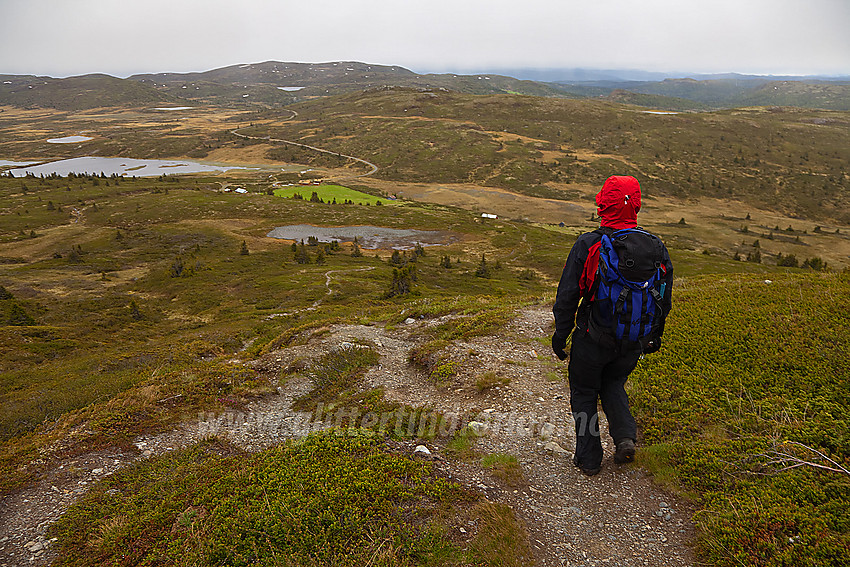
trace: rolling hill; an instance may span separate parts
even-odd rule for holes
[[[103,107],[130,106],[142,106],[173,103],[178,100],[169,94],[160,92],[146,84],[117,78],[102,74],[92,74],[77,77],[61,78],[40,77],[29,75],[0,75],[0,105],[8,105],[20,107],[45,107],[71,111]]]
[[[734,77],[702,80],[687,78],[667,79],[660,81],[589,81],[565,83],[558,83],[564,92],[577,96],[612,96],[616,93],[626,92],[638,95],[646,95],[660,98],[643,101],[635,97],[636,104],[654,103],[659,108],[672,109],[685,109],[676,101],[687,100],[695,104],[692,109],[709,108],[719,109],[752,106],[789,106],[838,110],[850,110],[850,81],[826,81],[814,79],[796,80],[776,80],[766,77]]]

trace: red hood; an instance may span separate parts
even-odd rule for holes
[[[614,229],[633,228],[637,226],[637,214],[641,207],[641,192],[638,180],[631,176],[611,176],[605,182],[602,188],[596,197],[596,203],[598,207],[598,214],[601,220],[601,226]]]

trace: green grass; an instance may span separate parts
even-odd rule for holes
[[[516,488],[523,485],[524,481],[522,470],[516,456],[499,453],[485,455],[480,461],[482,466],[491,470],[493,475],[507,486],[511,488]]]
[[[311,435],[301,441],[247,456],[217,441],[208,441],[190,449],[149,460],[100,482],[52,528],[60,538],[57,565],[89,565],[93,562],[177,565],[217,564],[336,565],[342,566],[375,565],[488,565],[519,564],[529,553],[511,509],[477,502],[477,497],[441,477],[427,464],[392,452],[372,434],[340,430]],[[478,534],[458,538],[454,526],[468,520],[479,524]]]
[[[784,441],[801,443],[848,467],[850,463],[850,327],[844,298],[850,294],[848,274],[772,276],[772,284],[757,276],[721,275],[687,280],[674,294],[675,300],[660,355],[649,356],[630,377],[630,398],[647,448],[639,460],[655,472],[661,482],[695,498],[702,510],[695,516],[704,533],[700,548],[714,565],[843,565],[850,554],[850,476],[808,466],[784,471],[770,463],[770,451],[781,451],[816,464],[832,466],[814,452]]]
[[[317,194],[318,198],[327,203],[335,202],[339,204],[351,201],[355,204],[364,204],[375,205],[380,202],[383,205],[390,205],[395,204],[394,200],[378,197],[342,186],[329,184],[314,186],[298,186],[276,189],[274,191],[275,196],[287,198],[291,198],[295,195],[299,195],[305,199],[309,200],[314,192]]]

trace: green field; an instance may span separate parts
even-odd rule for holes
[[[295,186],[277,189],[274,190],[274,195],[280,197],[293,198],[296,194],[307,200],[311,199],[313,193],[317,194],[318,198],[326,203],[330,203],[334,202],[340,204],[350,201],[355,204],[381,205],[394,204],[395,200],[378,197],[342,186],[329,184],[314,186]]]

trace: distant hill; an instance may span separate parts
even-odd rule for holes
[[[199,73],[167,73],[135,75],[128,79],[155,87],[158,91],[190,100],[216,104],[286,104],[319,96],[326,96],[384,86],[396,86],[429,89],[443,88],[467,94],[522,94],[538,96],[569,96],[556,86],[498,75],[419,74],[399,66],[374,65],[356,62],[300,63],[270,61],[256,64],[236,65]]]
[[[707,105],[687,98],[660,95],[637,93],[626,90],[617,89],[610,92],[606,98],[611,101],[651,108],[675,111],[686,111],[707,110],[711,107]]]
[[[235,65],[202,72],[142,74],[123,79],[97,74],[62,79],[17,75],[0,76],[0,103],[23,107],[48,107],[69,110],[116,106],[144,106],[160,104],[198,104],[234,107],[279,107],[310,99],[389,86],[429,90],[443,89],[459,93],[480,95],[511,94],[560,98],[602,98],[662,110],[689,111],[750,106],[790,106],[850,111],[850,81],[810,79],[796,80],[781,78],[732,75],[656,80],[622,80],[617,77],[655,77],[648,73],[574,70],[570,80],[555,83],[518,79],[501,74],[420,74],[403,67],[352,62],[302,63],[268,61],[263,63]],[[555,77],[557,72],[541,72],[528,76]]]
[[[850,81],[828,81],[811,79],[799,80],[777,80],[773,78],[736,76],[729,78],[699,80],[690,78],[668,79],[661,81],[594,81],[557,83],[562,90],[575,96],[609,96],[615,92],[625,91],[638,94],[689,100],[711,108],[732,108],[748,106],[790,106],[836,110],[850,110]],[[634,104],[643,104],[636,101],[630,101]]]
[[[177,99],[167,93],[163,93],[145,84],[102,74],[92,74],[77,77],[61,78],[40,77],[29,75],[0,75],[0,105],[9,105],[21,107],[44,107],[70,111],[102,107],[155,105],[175,102]]]

